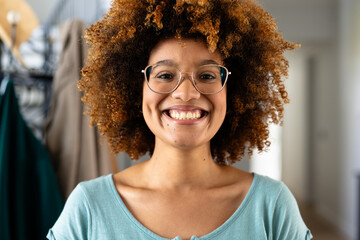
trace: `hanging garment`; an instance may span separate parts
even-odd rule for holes
[[[78,20],[72,20],[64,25],[61,32],[62,40],[62,48],[58,68],[55,74],[53,85],[53,96],[47,123],[45,129],[46,144],[51,155],[61,192],[65,199],[79,182],[107,174],[112,172],[108,148],[106,142],[100,142],[100,137],[96,128],[89,126],[89,116],[82,114],[85,110],[81,100],[82,94],[77,87],[77,83],[80,78],[80,71],[84,64],[87,54],[88,48],[83,37],[84,23]]]
[[[63,206],[63,201],[57,184],[55,175],[49,155],[45,148],[38,140],[27,126],[20,113],[18,103],[15,94],[12,80],[4,79],[1,84],[0,103],[0,239],[7,240],[44,239],[48,230],[55,222],[62,210]]]

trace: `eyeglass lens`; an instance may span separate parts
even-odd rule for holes
[[[173,91],[177,86],[180,80],[180,77],[183,78],[185,74],[183,74],[176,68],[172,66],[162,65],[153,65],[155,66],[150,66],[146,69],[145,73],[149,86],[153,91],[163,93],[167,93]],[[194,71],[190,77],[194,79],[195,86],[200,92],[207,93],[215,93],[221,90],[226,81],[228,73],[224,67],[216,65],[205,65],[200,67],[195,71]]]

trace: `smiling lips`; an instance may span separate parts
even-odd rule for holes
[[[169,110],[169,114],[171,118],[179,120],[190,120],[199,119],[201,116],[201,110],[189,111],[170,110]]]
[[[200,119],[206,115],[207,113],[206,111],[199,109],[169,109],[165,111],[166,115],[175,120],[196,120]]]

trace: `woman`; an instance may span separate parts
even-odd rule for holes
[[[83,70],[79,86],[84,92],[83,100],[87,105],[92,122],[107,139],[115,153],[125,151],[134,159],[148,152],[150,159],[116,174],[102,177],[78,185],[69,198],[60,217],[48,235],[48,239],[192,239],[311,239],[311,234],[303,222],[293,196],[284,184],[260,175],[246,172],[230,166],[255,148],[262,150],[270,144],[268,126],[271,122],[279,123],[283,116],[283,105],[289,101],[281,78],[287,75],[288,65],[282,52],[295,48],[293,44],[286,42],[276,30],[275,20],[259,6],[248,0],[180,1],[133,1],[115,0],[109,12],[102,20],[89,28],[87,38],[91,48],[87,65]]]

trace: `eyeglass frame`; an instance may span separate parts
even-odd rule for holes
[[[146,72],[148,68],[158,64],[153,64],[155,65],[149,65],[145,67],[146,68],[140,71],[144,74],[144,75],[147,85],[151,91],[161,94],[168,94],[174,92],[179,86],[182,80],[182,74],[185,73],[190,73],[190,72],[181,72],[177,67],[173,66],[172,67],[176,69],[180,72],[180,75],[177,83],[173,90],[172,90],[168,92],[159,92],[152,89],[149,84],[149,80],[147,79]],[[231,74],[231,73],[225,66],[214,64],[206,64],[208,65],[203,65],[200,67],[205,66],[214,66],[221,67],[225,69],[227,74],[226,73],[226,78],[220,90],[216,92],[212,93],[207,93],[200,91],[197,87],[195,83],[194,76],[193,78],[194,71],[192,72],[191,73],[191,79],[192,83],[195,88],[199,93],[207,95],[216,94],[223,90],[227,82],[229,74],[230,76]]]

